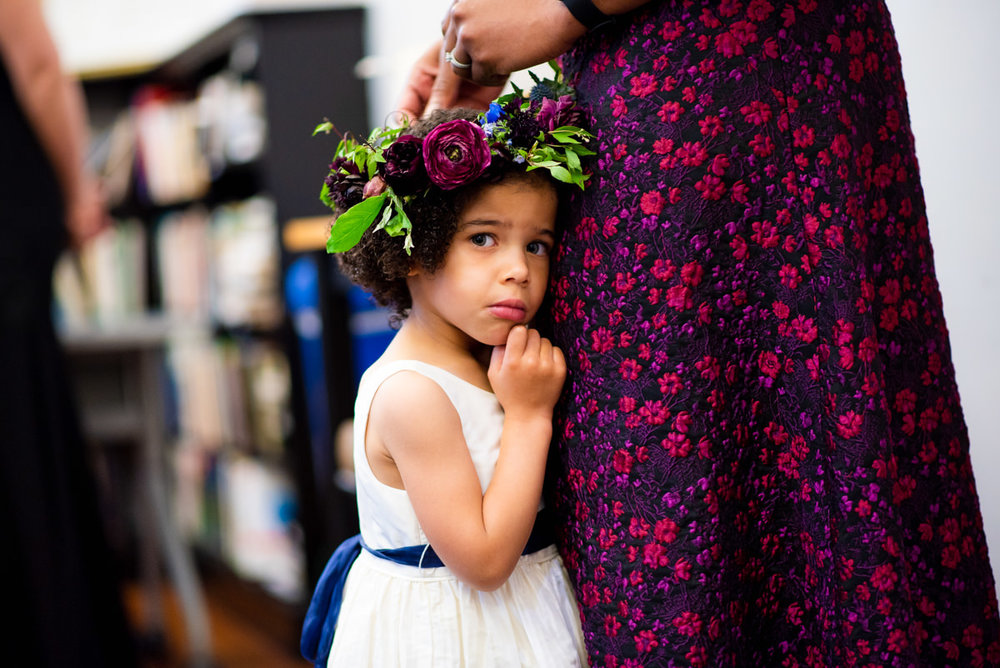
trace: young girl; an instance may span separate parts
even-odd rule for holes
[[[530,326],[546,291],[558,202],[556,180],[583,185],[579,162],[589,135],[574,125],[581,117],[569,96],[533,102],[516,93],[493,104],[489,113],[440,112],[403,130],[377,130],[366,144],[342,142],[322,197],[341,214],[331,230],[330,250],[339,251],[346,274],[405,319],[385,353],[361,378],[355,413],[355,464],[361,535],[340,547],[320,580],[303,630],[303,653],[318,666],[536,666],[550,668],[587,665],[578,611],[566,572],[546,529],[540,494],[551,432],[552,411],[566,376],[562,353]]]

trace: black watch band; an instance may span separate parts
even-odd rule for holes
[[[592,0],[561,0],[575,19],[585,26],[588,31],[592,31],[608,23],[613,22],[614,18],[604,13],[593,4]]]

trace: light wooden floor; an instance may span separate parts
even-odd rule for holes
[[[298,655],[297,648],[283,646],[248,622],[232,608],[219,600],[210,583],[206,583],[205,590],[211,627],[214,664],[217,668],[309,668],[310,664]],[[164,603],[166,619],[166,650],[163,657],[146,656],[144,666],[148,668],[187,668],[190,664],[186,639],[178,600],[169,587],[164,586]],[[142,614],[143,606],[141,589],[137,583],[130,583],[125,586],[124,596],[127,612],[134,628],[142,628]]]

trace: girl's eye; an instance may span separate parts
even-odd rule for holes
[[[549,244],[541,241],[532,241],[527,246],[527,252],[534,254],[544,256],[548,255],[550,248]]]
[[[478,233],[471,236],[470,240],[474,245],[479,246],[485,247],[494,245],[493,239],[491,235],[484,233]]]

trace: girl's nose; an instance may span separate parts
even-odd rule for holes
[[[511,281],[519,283],[528,281],[530,271],[528,266],[527,259],[523,252],[512,252],[506,259],[506,264],[504,272],[504,281]]]

